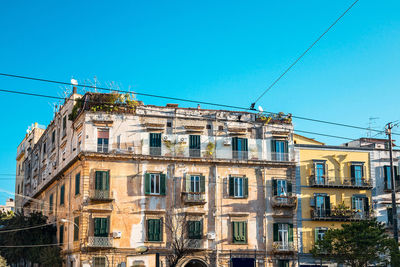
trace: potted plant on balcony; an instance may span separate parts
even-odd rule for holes
[[[209,158],[213,157],[215,150],[215,144],[213,142],[209,142],[206,147],[206,151],[204,152],[205,156],[205,157],[209,157]]]

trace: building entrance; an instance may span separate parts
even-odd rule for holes
[[[255,263],[254,258],[233,258],[232,261],[232,266],[235,267],[252,267],[256,266],[253,264]]]
[[[204,263],[198,260],[192,260],[188,262],[185,266],[186,267],[207,267]]]

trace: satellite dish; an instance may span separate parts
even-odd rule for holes
[[[261,106],[258,106],[258,109],[260,113],[263,113],[264,110],[263,109]]]
[[[77,84],[78,86],[78,81],[74,79],[71,79],[71,84],[76,86]]]

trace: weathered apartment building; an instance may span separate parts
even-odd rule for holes
[[[24,157],[24,198],[22,202],[25,212],[41,210],[58,226],[58,239],[68,266],[168,266],[168,256],[175,254],[172,248],[174,234],[168,222],[178,221],[170,218],[185,218],[185,222],[178,228],[184,238],[192,241],[184,245],[193,252],[179,261],[177,266],[297,266],[297,220],[295,211],[297,207],[293,137],[290,116],[280,115],[268,118],[253,113],[191,108],[181,108],[174,104],[169,104],[165,107],[146,105],[131,100],[127,95],[86,93],[84,97],[74,92],[60,108],[37,142]]]

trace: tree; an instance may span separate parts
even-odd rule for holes
[[[5,258],[0,256],[0,267],[9,267],[9,265],[7,265],[7,263],[5,259],[3,259]]]
[[[189,222],[186,213],[178,213],[174,214],[167,214],[163,224],[166,230],[167,238],[167,247],[172,251],[166,257],[167,260],[170,267],[175,267],[179,261],[187,256],[191,255],[198,250],[201,239],[190,239],[188,235]],[[202,230],[201,233],[202,236]]]
[[[385,232],[385,228],[384,224],[379,222],[375,219],[371,220],[365,220],[348,224],[342,224],[342,229],[329,229],[325,234],[322,240],[318,240],[311,251],[314,257],[323,260],[333,261],[355,267],[366,267],[370,264],[383,264],[388,263],[391,257],[392,262],[391,266],[400,266],[399,253],[394,239],[389,237]]]
[[[41,266],[60,266],[61,260],[60,251],[61,251],[60,247],[56,245],[56,234],[57,230],[54,224],[47,224],[47,217],[38,212],[34,212],[26,216],[23,214],[17,213],[13,216],[5,216],[4,214],[0,214],[0,254],[6,259],[9,264],[16,264],[20,262],[40,263]],[[47,262],[43,262],[43,257],[45,256],[51,260]],[[14,231],[15,230],[29,227],[34,227],[30,229]],[[35,227],[34,226],[42,225],[40,227]],[[41,245],[50,245],[48,246],[39,246]]]

